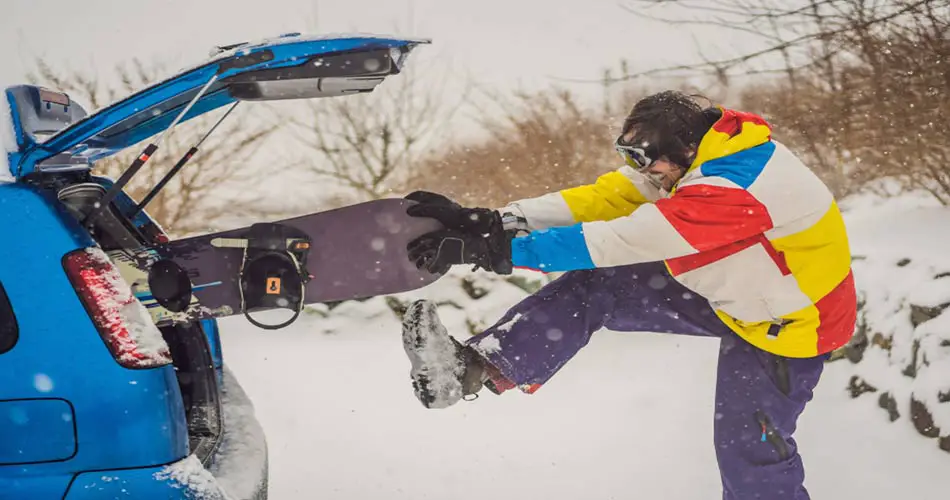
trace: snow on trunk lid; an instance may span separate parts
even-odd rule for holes
[[[18,150],[14,133],[11,111],[5,91],[0,96],[0,183],[5,183],[16,182],[13,176],[8,163],[8,154]],[[6,86],[0,86],[3,90]]]

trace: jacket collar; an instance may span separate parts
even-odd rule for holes
[[[687,174],[697,169],[704,163],[761,145],[771,140],[771,127],[760,115],[719,107],[721,116],[714,123],[701,140],[695,158],[687,172]]]

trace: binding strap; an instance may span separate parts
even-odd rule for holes
[[[239,275],[239,288],[242,312],[248,321],[259,328],[273,330],[288,326],[298,318],[305,302],[306,285],[312,277],[306,269],[306,261],[310,247],[310,236],[295,228],[273,223],[252,224],[246,238],[217,238],[211,241],[212,245],[221,248],[243,248],[243,254]],[[295,314],[283,323],[272,325],[261,323],[250,316],[249,311],[256,309],[270,309],[275,308],[291,309]]]

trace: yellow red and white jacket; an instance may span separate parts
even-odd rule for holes
[[[791,151],[771,138],[771,129],[764,119],[752,114],[721,108],[721,116],[702,139],[693,163],[670,193],[661,192],[641,174],[627,166],[599,177],[595,183],[509,204],[501,212],[513,214],[530,233],[512,241],[513,265],[549,272],[617,266],[663,260],[674,279],[708,300],[722,321],[750,343],[766,351],[788,357],[813,357],[843,346],[853,335],[856,317],[856,299],[849,246],[843,219],[831,192]]]

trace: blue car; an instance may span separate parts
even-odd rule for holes
[[[267,450],[265,437],[239,384],[223,360],[216,321],[204,320],[157,327],[148,306],[137,297],[107,252],[169,240],[162,228],[122,188],[160,144],[162,136],[180,123],[237,102],[330,97],[370,91],[388,75],[397,74],[411,48],[428,41],[365,36],[306,37],[295,34],[222,48],[211,59],[91,114],[60,91],[27,85],[6,88],[4,96],[15,146],[5,148],[10,173],[0,172],[0,499],[262,499],[267,497]],[[150,139],[150,144],[124,174],[114,181],[91,173],[95,162]],[[353,64],[372,52],[385,58],[385,71]]]

